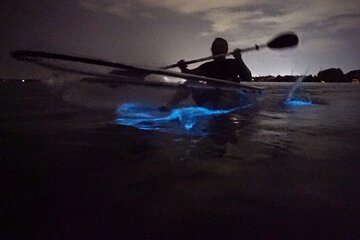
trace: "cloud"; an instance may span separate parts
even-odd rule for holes
[[[310,24],[324,27],[329,30],[352,29],[359,26],[359,14],[357,13],[360,6],[360,2],[351,0],[337,1],[339,0],[316,1],[310,0],[296,1],[292,0],[288,1],[280,0],[275,0],[270,2],[262,0],[225,0],[221,1],[215,0],[141,0],[145,5],[165,8],[183,14],[197,14],[205,20],[209,22],[210,29],[208,33],[221,33],[247,29],[241,25],[250,25],[253,30],[269,31],[273,30],[290,29],[296,30]]]
[[[127,18],[134,17],[140,17],[155,18],[160,11],[154,9],[161,9],[174,12],[178,14],[186,15],[197,16],[208,23],[208,29],[203,29],[200,34],[203,36],[222,33],[227,34],[241,34],[248,33],[252,36],[258,36],[286,30],[295,30],[307,29],[313,31],[323,31],[336,32],[334,31],[357,29],[360,21],[360,16],[357,12],[360,7],[360,1],[346,0],[341,1],[335,0],[320,1],[306,0],[301,1],[289,0],[274,0],[270,2],[262,0],[167,0],[78,0],[80,5],[85,8],[92,11],[108,13]]]
[[[125,18],[129,18],[134,15],[138,7],[138,2],[136,1],[130,1],[108,0],[104,0],[100,1],[94,0],[78,0],[79,5],[84,8],[91,11],[95,12],[112,14]]]
[[[189,14],[205,12],[210,11],[216,9],[224,9],[229,8],[240,7],[248,5],[250,1],[246,0],[220,0],[222,1],[216,0],[141,0],[146,5],[151,6],[155,6],[168,9],[185,14]],[[254,2],[261,1],[259,0],[254,0]]]
[[[141,17],[141,18],[154,19],[158,17],[154,14],[149,11],[144,11],[143,5],[141,1],[133,0],[100,0],[102,1],[96,0],[78,0],[78,4],[85,9],[89,10],[89,11],[101,13],[112,14],[122,18]]]
[[[218,10],[214,10],[209,12],[204,15],[204,19],[208,20],[211,24],[211,27],[214,32],[219,32],[219,33],[233,30],[238,28],[245,24],[249,24],[252,21],[257,18],[261,18],[264,15],[262,11],[257,10],[253,11],[234,11],[225,9],[222,9]]]

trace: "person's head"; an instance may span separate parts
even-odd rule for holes
[[[222,38],[218,37],[213,42],[211,48],[212,55],[224,54],[228,52],[228,44],[226,40]]]

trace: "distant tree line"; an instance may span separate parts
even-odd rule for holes
[[[303,82],[350,82],[359,81],[360,79],[360,70],[354,70],[344,74],[342,70],[338,68],[332,68],[320,71],[317,75],[310,75],[304,76]],[[259,82],[294,82],[299,76],[288,75],[282,76],[278,75],[278,76],[267,75],[269,76],[265,76],[253,77],[254,81]]]

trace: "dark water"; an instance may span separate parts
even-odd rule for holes
[[[67,86],[57,87],[34,83],[0,83],[0,109],[1,219],[1,239],[281,239],[358,239],[360,235],[359,225],[360,219],[360,156],[359,144],[360,128],[360,84],[303,84],[303,90],[316,104],[310,107],[296,108],[285,108],[282,103],[291,88],[291,84],[263,84],[267,89],[256,109],[214,118],[209,123],[207,137],[140,130],[135,128],[115,125],[116,107],[120,102],[140,94],[147,100],[156,98],[159,94],[147,90],[146,94],[130,90],[131,94],[103,86]]]

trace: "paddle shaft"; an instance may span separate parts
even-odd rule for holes
[[[222,54],[214,55],[197,59],[186,61],[185,60],[185,64],[191,64],[205,61],[221,57],[225,57],[233,54],[233,51],[225,54]],[[259,50],[261,48],[267,47],[267,45],[265,44],[261,45],[256,45],[253,47],[252,47],[241,49],[240,50],[242,53],[255,50]],[[164,69],[168,69],[178,67],[178,66],[177,62],[176,64],[175,64],[168,65],[160,68]]]
[[[271,49],[280,49],[292,47],[296,46],[298,44],[299,40],[296,34],[292,32],[286,32],[279,34],[272,39],[268,43],[260,45],[256,45],[253,47],[246,48],[242,49],[238,49],[242,52],[250,51],[254,50],[258,50],[261,48],[267,47]],[[183,62],[186,64],[190,64],[213,59],[220,57],[225,57],[234,53],[235,52],[231,52],[229,53],[223,54],[206,57],[188,61]],[[167,69],[175,67],[178,67],[178,63],[176,64],[169,65],[161,68],[166,69]]]

